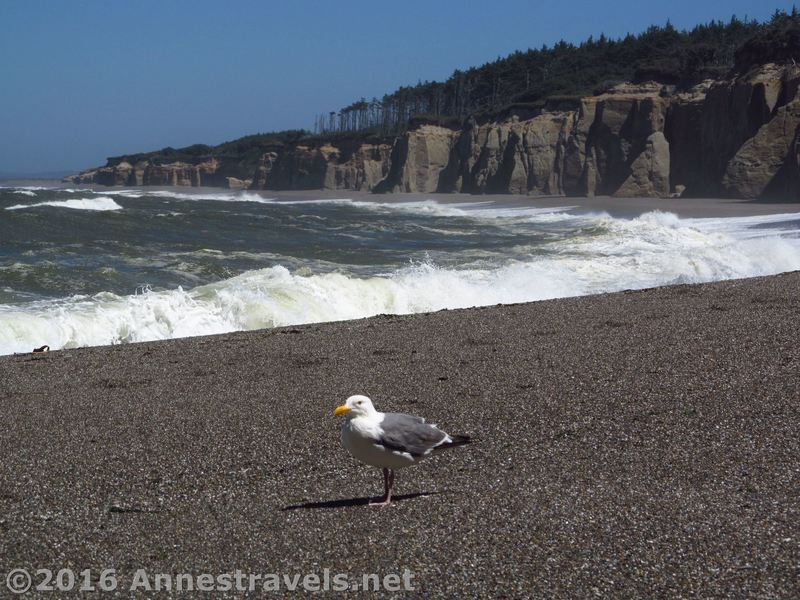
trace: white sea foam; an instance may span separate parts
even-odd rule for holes
[[[348,198],[330,198],[280,199],[262,196],[258,193],[246,191],[209,192],[183,192],[168,190],[148,190],[140,188],[96,191],[93,193],[130,198],[140,198],[144,196],[187,201],[250,202],[264,204],[295,205],[346,205],[381,213],[394,213],[399,212],[419,215],[467,217],[489,219],[519,219],[529,217],[559,219],[564,218],[562,213],[576,207],[568,206],[550,208],[520,207],[508,207],[498,206],[494,201],[486,201],[455,203],[441,203],[435,200],[385,202],[381,201],[355,200]]]
[[[215,192],[159,190],[150,190],[146,188],[124,189],[108,190],[62,189],[66,192],[86,192],[135,199],[147,196],[171,200],[190,201],[243,202],[263,204],[294,205],[344,205],[383,214],[400,213],[418,215],[480,219],[489,219],[530,220],[538,222],[553,222],[571,219],[575,216],[568,213],[575,206],[568,206],[549,208],[539,208],[522,206],[514,207],[499,206],[493,201],[443,203],[433,200],[385,202],[378,198],[374,201],[348,198],[331,198],[281,199],[263,196],[255,192],[245,191],[227,191]]]
[[[50,187],[36,186],[0,186],[0,189],[13,190],[17,189],[19,190],[23,190],[36,191],[54,189]]]
[[[13,194],[29,196],[30,197],[35,197],[36,193],[33,191],[25,189],[20,189],[16,190],[11,191]]]
[[[94,193],[107,195],[114,196],[118,196],[126,198],[140,198],[146,195],[146,193],[138,191],[126,189],[122,189],[120,190],[111,190],[95,191]]]
[[[507,260],[486,268],[444,269],[429,262],[413,264],[382,276],[363,277],[342,273],[312,273],[305,269],[292,272],[283,266],[251,271],[224,281],[187,290],[152,291],[126,296],[104,293],[61,300],[0,306],[0,353],[25,352],[44,343],[56,348],[153,340],[304,323],[358,318],[383,313],[408,313],[535,300],[676,283],[690,283],[769,274],[800,269],[800,241],[797,230],[790,236],[779,236],[769,229],[752,229],[757,226],[777,222],[773,217],[757,217],[738,220],[683,220],[669,213],[653,212],[634,219],[616,219],[604,214],[585,218],[594,231],[545,245],[542,252],[521,260]]]
[[[78,210],[99,211],[114,211],[124,208],[109,197],[101,196],[93,198],[83,198],[63,200],[55,200],[29,204],[20,204],[6,207],[6,210],[16,210],[27,209],[46,206],[53,207],[66,208]]]
[[[382,213],[394,213],[398,212],[422,215],[449,217],[463,217],[468,216],[467,205],[463,204],[446,204],[437,202],[433,200],[415,201],[383,202],[356,201],[348,199],[340,199],[335,201],[317,200],[321,203],[330,202],[345,203],[359,208]],[[487,203],[481,202],[472,206],[476,210]]]
[[[763,215],[733,218],[705,218],[683,219],[682,223],[688,226],[693,226],[708,232],[728,233],[740,237],[761,237],[766,233],[773,235],[797,235],[800,222],[800,214],[785,213],[783,214]]]
[[[207,201],[230,202],[250,202],[263,204],[267,204],[275,202],[275,198],[263,197],[257,194],[243,191],[233,192],[208,193],[198,192],[175,192],[167,190],[153,190],[144,191],[123,189],[115,191],[102,191],[103,194],[115,195],[128,198],[140,198],[145,196],[186,201]]]
[[[504,219],[521,221],[530,220],[542,221],[549,220],[559,220],[575,217],[565,213],[575,206],[570,206],[543,208],[539,208],[527,206],[509,207],[498,206],[495,202],[489,201],[454,203],[441,203],[432,199],[417,201],[406,201],[390,202],[355,200],[347,198],[330,199],[280,200],[279,204],[325,204],[346,205],[379,213],[402,213],[440,217],[459,217],[481,219]]]

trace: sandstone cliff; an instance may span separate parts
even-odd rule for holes
[[[392,148],[390,144],[372,143],[362,143],[355,141],[336,145],[328,143],[317,146],[306,144],[297,144],[282,151],[268,153],[259,167],[253,182],[253,189],[347,189],[365,191],[371,191],[388,173]]]
[[[93,183],[111,186],[166,186],[219,187],[238,189],[249,187],[252,181],[248,179],[243,180],[231,174],[224,162],[212,157],[197,164],[183,162],[155,163],[148,161],[140,161],[132,164],[124,160],[115,164],[86,171],[66,179],[77,184]]]
[[[513,112],[501,121],[469,119],[457,129],[424,123],[392,140],[349,139],[344,141],[301,140],[262,152],[251,172],[243,173],[241,164],[208,155],[191,162],[120,161],[72,177],[73,182],[111,185],[208,186],[260,189],[338,189],[384,192],[445,192],[583,196],[662,197],[677,193],[744,198],[775,197],[797,198],[800,193],[800,96],[800,67],[768,64],[727,80],[705,82],[685,91],[657,83],[621,84],[581,100],[578,107],[551,106],[540,111]]]

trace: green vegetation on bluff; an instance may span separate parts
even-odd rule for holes
[[[317,116],[313,132],[295,130],[251,135],[215,146],[198,144],[178,149],[168,147],[158,151],[108,158],[108,167],[126,161],[133,164],[146,159],[157,165],[181,161],[196,164],[213,157],[236,165],[243,173],[252,172],[263,154],[301,141],[316,145],[326,141],[349,142],[385,140],[421,123],[434,123],[457,129],[470,114],[485,119],[501,117],[511,112],[539,111],[545,108],[555,110],[575,107],[580,97],[599,93],[616,83],[624,81],[640,82],[649,80],[686,87],[705,79],[743,72],[757,64],[800,60],[800,16],[795,8],[789,13],[779,10],[765,23],[733,17],[726,23],[717,21],[699,25],[688,31],[679,31],[670,24],[650,27],[638,35],[630,34],[621,39],[610,39],[602,34],[577,45],[562,41],[550,47],[520,51],[481,66],[455,72],[444,82],[425,82],[399,88],[380,99],[361,99],[339,110]]]
[[[744,72],[756,65],[772,62],[777,63],[786,63],[800,61],[800,15],[795,7],[791,13],[776,11],[769,23],[759,26],[756,32],[736,50],[734,70],[740,73]]]
[[[716,21],[699,25],[688,31],[678,31],[669,23],[663,26],[652,26],[642,33],[614,40],[601,35],[576,45],[562,41],[553,46],[517,52],[478,67],[456,71],[444,82],[426,82],[400,88],[380,99],[360,100],[339,110],[318,116],[314,131],[326,134],[345,131],[367,130],[398,134],[422,115],[429,122],[459,121],[470,115],[481,114],[487,118],[505,113],[509,106],[526,107],[534,111],[549,105],[575,103],[578,98],[599,92],[620,81],[642,82],[650,80],[687,87],[707,78],[723,77],[733,69],[744,70],[755,64],[800,58],[800,15],[795,9],[790,13],[778,10],[766,24],[732,17],[727,23]]]
[[[303,130],[288,130],[279,132],[263,133],[250,135],[214,146],[202,144],[196,144],[178,149],[167,147],[157,151],[109,157],[107,165],[114,166],[124,161],[133,164],[142,161],[148,161],[157,165],[178,162],[196,164],[212,157],[222,160],[231,160],[235,162],[241,162],[243,166],[253,167],[265,152],[280,150],[283,146],[295,143],[309,134]]]

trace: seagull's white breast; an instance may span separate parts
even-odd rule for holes
[[[402,468],[413,464],[417,461],[411,454],[388,449],[374,442],[380,439],[382,432],[380,425],[382,413],[378,413],[374,416],[355,417],[346,420],[341,431],[341,437],[342,445],[358,460],[366,464],[382,468]]]

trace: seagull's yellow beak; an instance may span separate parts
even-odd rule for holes
[[[351,409],[345,405],[341,405],[336,408],[334,412],[334,416],[339,416],[347,413],[351,411]]]

